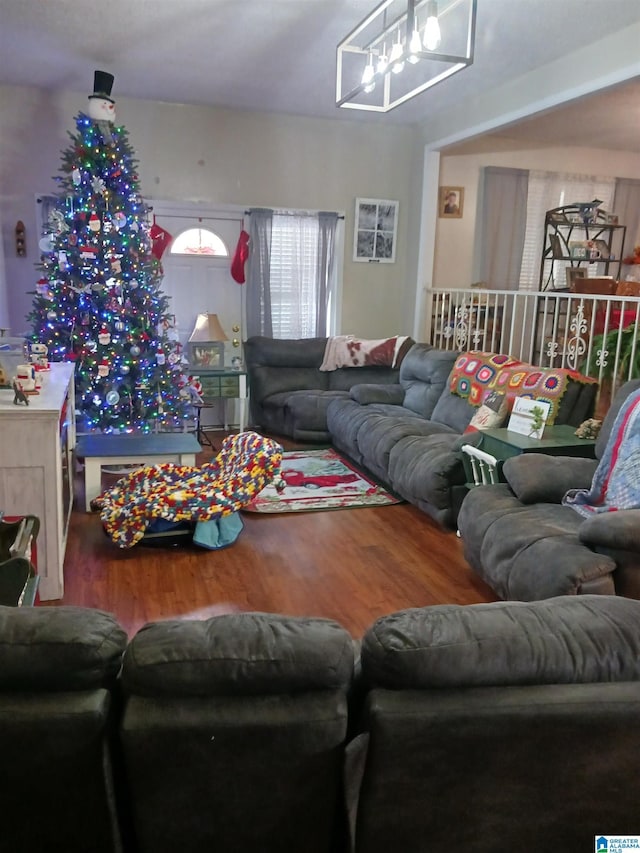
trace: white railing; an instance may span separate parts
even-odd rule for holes
[[[640,377],[640,344],[638,340],[640,313],[640,296],[608,296],[562,292],[498,291],[472,288],[467,290],[427,290],[427,327],[425,340],[438,348],[454,350],[478,350],[504,353],[537,366],[569,368],[595,378],[613,392],[628,379]]]

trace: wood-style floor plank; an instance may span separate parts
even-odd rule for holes
[[[253,610],[334,618],[356,637],[360,637],[376,618],[398,609],[444,603],[465,604],[497,600],[494,593],[473,573],[462,556],[461,544],[455,533],[442,531],[429,517],[410,504],[277,515],[243,513],[244,529],[233,546],[216,552],[193,547],[152,548],[139,545],[129,550],[118,549],[104,533],[98,515],[85,513],[82,477],[78,475],[65,562],[65,599],[54,603],[89,606],[112,612],[131,636],[146,622],[175,617],[203,617],[220,613]],[[210,451],[198,457],[198,465],[210,457]]]

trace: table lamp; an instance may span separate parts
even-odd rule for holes
[[[189,349],[189,362],[194,367],[224,369],[224,359],[225,349],[224,342],[228,340],[216,313],[203,313],[198,315],[193,331],[188,341]]]

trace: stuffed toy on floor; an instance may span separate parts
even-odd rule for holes
[[[168,522],[196,522],[195,542],[206,547],[220,547],[211,528],[206,527],[207,523],[231,516],[250,502],[266,486],[279,479],[283,448],[276,442],[253,432],[243,432],[228,437],[224,440],[220,451],[214,460],[200,467],[183,466],[167,463],[137,469],[121,479],[92,502],[92,507],[99,510],[104,529],[117,546],[128,549],[141,541],[150,525],[158,518]],[[235,538],[242,527],[237,516]],[[235,536],[230,527],[226,534],[227,538]]]

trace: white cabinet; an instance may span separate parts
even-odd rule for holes
[[[29,406],[13,404],[13,391],[0,389],[0,508],[8,515],[34,514],[40,518],[41,526],[37,541],[38,573],[40,577],[39,594],[42,601],[62,598],[64,590],[63,567],[68,527],[73,501],[73,479],[72,454],[75,438],[74,365],[66,363],[51,364],[51,370],[42,374],[43,386],[39,395],[29,395]]]

